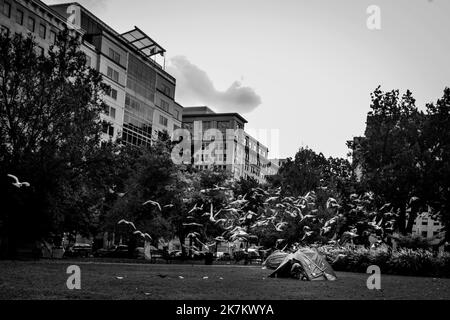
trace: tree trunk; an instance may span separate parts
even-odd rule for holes
[[[399,232],[404,235],[406,234],[406,208],[405,204],[400,204],[399,207],[399,211],[398,224]]]
[[[183,234],[178,234],[178,237],[180,241],[181,247],[181,251],[182,257],[185,257],[186,256],[186,252],[184,244],[185,244],[185,235]]]
[[[408,234],[412,234],[412,231],[414,223],[418,215],[419,208],[416,206],[412,208],[409,216],[406,228],[406,233]]]

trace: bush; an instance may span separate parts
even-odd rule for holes
[[[336,271],[360,272],[365,273],[368,266],[373,265],[380,267],[382,273],[389,274],[415,276],[450,277],[450,254],[446,254],[442,257],[435,256],[432,252],[421,249],[416,250],[410,249],[401,249],[397,251],[392,251],[389,247],[385,246],[370,249],[363,247],[353,247],[323,246],[318,249],[327,259]]]

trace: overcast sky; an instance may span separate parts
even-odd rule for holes
[[[183,105],[207,105],[216,111],[240,112],[249,122],[246,128],[280,130],[280,144],[274,147],[267,140],[273,156],[292,157],[301,146],[307,146],[328,156],[346,156],[348,151],[345,142],[354,136],[363,134],[370,103],[370,93],[380,84],[383,90],[399,89],[412,91],[419,107],[440,97],[445,86],[450,86],[450,0],[189,0],[168,0],[160,1],[138,0],[80,0],[83,5],[119,32],[128,31],[136,25],[166,49],[168,70],[176,76],[178,81],[176,99]],[[378,5],[381,10],[381,30],[368,30],[366,23],[369,15],[366,11],[369,5]],[[43,0],[49,4],[63,1]]]

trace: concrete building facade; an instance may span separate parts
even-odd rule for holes
[[[277,170],[277,166],[268,160],[269,149],[244,131],[247,120],[237,113],[216,113],[208,107],[204,106],[202,107],[194,107],[184,108],[183,113],[183,121],[182,128],[189,131],[192,141],[192,156],[188,161],[197,169],[216,168],[230,171],[234,179],[245,178],[253,178],[262,183],[266,182],[266,176],[276,174]]]
[[[439,236],[442,232],[443,228],[443,224],[439,220],[435,219],[428,213],[423,213],[418,216],[415,221],[413,227],[412,231],[414,235],[417,235],[426,238],[430,239]]]
[[[121,138],[124,143],[135,145],[148,145],[164,131],[171,135],[173,130],[181,127],[182,106],[174,101],[176,81],[153,57],[164,56],[165,50],[137,27],[121,35],[77,2],[48,6],[38,0],[0,0],[0,25],[2,32],[27,34],[32,33],[43,55],[54,42],[59,31],[68,28],[75,35],[80,37],[81,43],[80,49],[86,54],[88,65],[103,74],[103,81],[110,87],[103,99],[108,106],[100,118],[109,123],[103,127],[103,139],[114,139]]]

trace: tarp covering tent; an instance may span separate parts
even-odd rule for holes
[[[336,276],[330,264],[326,261],[325,257],[320,254],[315,249],[303,248],[295,252],[296,253],[287,254],[284,259],[275,271],[269,277],[292,277],[304,280],[314,281],[317,280],[336,280]]]
[[[269,269],[277,269],[284,260],[284,259],[290,254],[285,252],[278,250],[269,255],[265,261],[264,260],[263,266]]]

